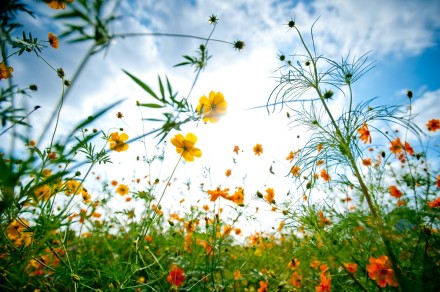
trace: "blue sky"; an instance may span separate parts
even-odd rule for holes
[[[132,0],[121,2],[120,11],[123,18],[112,26],[114,33],[133,32],[156,32],[179,33],[207,36],[212,28],[208,23],[208,17],[213,14],[218,16],[219,22],[213,37],[231,42],[240,39],[246,43],[245,49],[238,53],[230,45],[211,42],[208,48],[213,56],[188,100],[195,106],[200,96],[208,94],[212,90],[222,92],[229,104],[229,113],[216,125],[188,125],[183,131],[192,131],[199,136],[199,145],[203,152],[203,160],[179,168],[183,177],[191,178],[202,169],[209,167],[212,172],[211,188],[245,186],[251,196],[256,189],[264,189],[270,184],[277,186],[282,194],[289,188],[282,179],[289,166],[285,159],[290,149],[298,149],[303,141],[295,136],[304,134],[298,129],[289,129],[284,112],[268,115],[265,109],[247,111],[243,109],[265,104],[270,93],[276,84],[272,77],[278,76],[274,71],[280,64],[276,56],[281,53],[288,55],[298,53],[301,49],[296,35],[286,25],[292,18],[307,38],[312,24],[319,17],[314,30],[317,53],[337,59],[348,54],[359,56],[371,50],[370,58],[376,61],[375,68],[355,85],[355,98],[359,101],[379,96],[377,102],[385,104],[407,103],[405,93],[408,88],[414,91],[413,111],[421,113],[416,120],[422,128],[430,118],[440,118],[440,81],[437,70],[440,64],[440,1],[379,0],[363,1],[330,0],[326,1],[285,1],[245,0],[223,1]],[[123,104],[99,122],[100,129],[107,131],[111,128],[124,127],[131,138],[142,132],[140,117],[134,105],[136,100],[150,103],[149,97],[123,73],[122,69],[129,71],[151,85],[155,86],[158,74],[167,74],[176,90],[184,96],[189,91],[193,76],[192,68],[172,67],[182,61],[182,55],[193,54],[201,42],[193,39],[158,37],[116,39],[105,56],[101,53],[93,57],[72,89],[64,107],[61,119],[61,134],[72,125],[102,107],[121,98],[127,99]],[[38,137],[42,122],[51,113],[59,97],[60,89],[58,78],[42,61],[31,55],[12,59],[8,61],[14,68],[14,81],[23,84],[37,83],[39,90],[31,99],[26,99],[28,106],[41,105],[42,109],[30,119],[34,129],[34,137]],[[68,78],[72,74],[89,44],[70,44],[61,38],[59,50],[48,49],[42,54],[56,68],[63,67]],[[50,18],[57,13],[38,1],[29,4],[37,13],[37,19],[23,18],[25,31],[31,31],[41,39],[45,39],[49,31],[59,35],[64,26]],[[128,182],[134,174],[124,162],[138,155],[138,145],[132,144],[130,153],[113,157],[115,168],[101,168],[103,177],[110,179],[124,177]],[[232,147],[238,144],[244,151],[240,157],[243,167],[235,170],[243,175],[249,172],[245,182],[242,176],[225,181],[224,171],[232,166]],[[281,178],[274,180],[258,173],[252,174],[250,169],[268,169],[275,161]],[[265,154],[260,158],[253,155],[251,147],[257,143],[263,144]],[[178,158],[169,144],[166,163],[173,166]],[[123,122],[114,118],[117,111],[123,112],[126,116]],[[343,96],[335,96],[334,103],[344,102]],[[168,173],[164,169],[159,175],[165,179]],[[149,141],[149,146],[154,152],[155,142]],[[146,130],[156,125],[144,124]]]

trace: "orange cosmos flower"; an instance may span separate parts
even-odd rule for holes
[[[309,266],[314,269],[317,269],[319,267],[320,263],[320,261],[318,260],[312,260],[314,261],[310,262]]]
[[[258,290],[256,291],[259,292],[264,292],[268,291],[268,282],[267,280],[265,281],[260,281],[259,284],[260,285]]]
[[[428,202],[429,209],[430,208],[435,208],[440,207],[440,197],[438,197],[438,198],[430,202]]]
[[[271,204],[275,202],[274,199],[274,192],[273,188],[270,188],[266,189],[266,191],[267,195],[264,196],[265,200],[269,203]]]
[[[233,153],[234,151],[237,155],[240,149],[238,145],[235,145],[233,151]]]
[[[170,140],[170,141],[176,148],[176,152],[182,155],[182,157],[186,160],[184,161],[190,162],[194,161],[194,157],[201,157],[202,153],[200,149],[195,147],[194,146],[197,141],[197,137],[192,133],[188,133],[184,138],[184,136],[180,134],[176,134],[175,137]]]
[[[397,287],[398,285],[396,281],[394,276],[394,272],[391,267],[391,263],[388,260],[387,256],[384,255],[379,258],[370,257],[369,262],[371,263],[367,267],[368,274],[371,279],[376,281],[380,287],[385,288],[388,284],[391,286]]]
[[[256,155],[261,156],[259,155],[263,153],[263,149],[261,144],[256,144],[253,148],[253,150],[255,154]]]
[[[231,174],[231,169],[227,169],[225,172],[225,174],[228,178]]]
[[[290,171],[293,176],[298,176],[300,171],[300,167],[299,166],[295,166],[293,167],[292,167],[291,171]]]
[[[240,270],[235,270],[233,273],[233,278],[236,280],[240,280],[242,278],[242,274],[241,274]]]
[[[431,119],[431,121],[430,119],[426,125],[429,132],[430,131],[434,132],[438,130],[439,128],[440,130],[440,120],[438,119]]]
[[[49,32],[48,35],[48,39],[50,46],[56,49],[59,47],[59,41],[56,35],[55,35],[51,32]]]
[[[301,287],[302,276],[297,273],[299,272],[295,271],[292,275],[291,277],[291,281],[290,283],[294,286],[298,288],[302,288]]]
[[[244,191],[242,187],[238,187],[234,194],[229,198],[231,201],[238,205],[243,205],[244,203]]]
[[[110,143],[110,149],[119,152],[126,151],[129,147],[130,146],[126,143],[124,142],[129,138],[127,134],[125,133],[121,133],[120,136],[118,132],[114,132],[112,133],[111,133],[109,138],[108,140]]]
[[[0,64],[0,80],[3,79],[7,79],[14,76],[12,76],[13,69],[12,67],[6,66],[7,65],[3,62],[1,63]]]
[[[389,187],[389,191],[390,195],[396,198],[400,198],[402,196],[402,192],[395,186],[394,185]]]
[[[218,197],[222,197],[226,199],[229,199],[229,193],[228,195],[229,189],[230,188],[226,188],[223,190],[222,191],[220,187],[218,187],[214,190],[208,190],[207,192],[211,197],[210,196],[210,201],[216,201]]]
[[[73,0],[44,0],[44,1],[50,8],[55,9],[65,9],[66,7],[66,2],[68,3],[72,3],[75,1]]]
[[[185,279],[184,271],[178,267],[176,266],[175,266],[169,271],[169,275],[167,277],[167,281],[173,286],[180,287],[183,283]]]
[[[397,154],[401,152],[403,148],[402,142],[401,142],[400,138],[396,138],[396,139],[390,142],[390,150],[393,154]]]
[[[294,258],[290,260],[288,264],[288,267],[292,269],[293,270],[297,268],[298,266],[299,268],[300,262],[297,258]]]
[[[368,127],[366,123],[364,123],[362,127],[358,130],[358,132],[360,136],[359,138],[365,143],[363,144],[369,143],[373,142],[372,141]]]
[[[370,158],[366,158],[362,160],[362,164],[365,166],[371,166],[372,164],[372,159]]]
[[[331,178],[330,176],[325,169],[323,169],[320,174],[321,178],[323,178],[324,181],[328,182]]]
[[[326,274],[325,273],[321,273],[320,276],[320,280],[321,280],[319,285],[315,287],[315,291],[317,292],[332,291],[330,290],[331,286],[331,278],[327,278]]]
[[[355,272],[356,274],[357,268],[357,264],[355,263],[344,263],[344,265],[349,272],[354,274]]]
[[[295,153],[292,151],[290,151],[288,157],[287,155],[286,160],[289,160],[291,163],[295,157]]]
[[[410,144],[407,142],[405,142],[404,147],[404,149],[408,154],[412,156],[414,155],[414,151]]]

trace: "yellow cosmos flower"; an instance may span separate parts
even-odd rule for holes
[[[75,2],[73,1],[75,0],[44,0],[44,1],[47,5],[53,9],[65,9],[66,7],[66,2],[71,3]]]
[[[196,109],[197,113],[203,116],[203,122],[206,123],[209,121],[212,123],[214,123],[218,121],[221,115],[225,114],[227,109],[227,104],[222,93],[218,92],[211,91],[208,97],[202,96],[199,100],[199,104]]]
[[[122,196],[127,195],[129,193],[129,189],[127,185],[123,184],[119,184],[118,188],[116,190],[117,193]]]
[[[29,226],[29,222],[27,220],[23,218],[19,218],[18,220],[16,219],[9,225],[7,231],[7,235],[10,240],[14,242],[15,246],[19,246],[23,245],[28,246],[32,242],[32,238],[33,234],[32,232],[25,231],[27,230]]]
[[[176,152],[182,155],[182,157],[186,160],[184,161],[190,162],[194,161],[194,157],[201,157],[202,153],[200,149],[195,147],[194,146],[197,141],[197,137],[192,133],[188,133],[184,138],[184,136],[180,134],[176,134],[175,137],[170,140],[170,141],[176,148]]]
[[[123,143],[129,138],[127,134],[125,133],[123,133],[119,134],[118,132],[115,132],[111,133],[109,138],[108,140],[110,143],[110,149],[119,152],[126,151],[129,147],[130,146],[126,143]]]

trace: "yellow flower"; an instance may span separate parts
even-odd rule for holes
[[[64,191],[66,195],[79,194],[82,192],[81,184],[79,181],[75,180],[69,180],[65,182],[65,187]]]
[[[110,143],[110,149],[119,152],[126,151],[129,147],[130,146],[126,143],[123,142],[129,139],[128,135],[125,133],[121,133],[120,136],[118,132],[114,132],[112,133],[111,133],[109,138],[108,140]]]
[[[3,79],[7,79],[14,76],[12,76],[13,69],[12,67],[6,66],[6,64],[2,62],[1,64],[0,62],[0,80]]]
[[[34,193],[38,201],[39,201],[42,199],[47,202],[51,195],[51,190],[49,186],[45,184],[40,186],[34,190]]]
[[[56,49],[58,48],[59,44],[58,38],[51,32],[49,32],[48,35],[48,39],[50,46]]]
[[[44,0],[44,1],[50,8],[55,9],[65,9],[66,7],[66,2],[71,3],[75,2],[73,1],[75,0]]]
[[[129,192],[129,188],[124,184],[119,184],[118,188],[116,190],[117,193],[122,196],[127,195]]]
[[[31,242],[33,233],[31,232],[26,232],[26,230],[29,226],[29,222],[26,219],[22,218],[17,219],[19,220],[16,219],[9,225],[7,231],[7,235],[10,240],[14,242],[15,246],[19,246],[23,245],[28,246]]]
[[[176,152],[182,155],[182,157],[186,160],[184,161],[190,162],[194,161],[194,157],[201,157],[202,153],[200,149],[195,147],[194,146],[197,141],[197,137],[192,133],[188,133],[184,138],[184,136],[180,134],[176,134],[175,137],[170,140],[170,141],[176,148]]]
[[[219,120],[220,116],[226,113],[227,106],[227,102],[226,102],[222,93],[212,91],[209,93],[209,97],[203,96],[199,99],[199,104],[196,109],[197,113],[204,116],[202,118],[204,123],[210,122],[213,123],[217,122]]]

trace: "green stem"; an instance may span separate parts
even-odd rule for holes
[[[378,232],[384,244],[386,251],[391,263],[398,285],[399,291],[404,291],[405,287],[405,280],[400,268],[396,257],[392,249],[391,244],[386,234],[385,226],[382,217],[378,215],[374,205],[372,197],[367,187],[364,182],[361,174],[347,142],[339,128],[329,108],[319,87],[319,75],[317,69],[316,58],[312,55],[304,41],[304,40],[299,30],[295,27],[303,45],[307,52],[313,64],[314,70],[314,83],[311,85],[315,90],[320,98],[326,113],[330,119],[336,134],[339,139],[341,144],[342,154],[348,158],[350,167],[354,173],[360,185],[363,194],[366,200],[371,213],[378,228]],[[351,106],[351,100],[350,102],[350,108]]]

